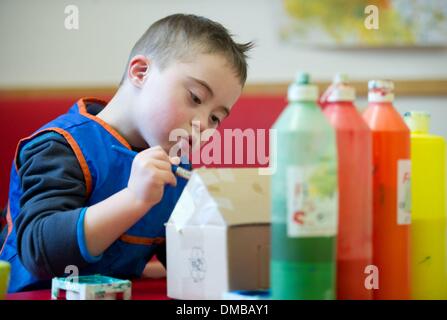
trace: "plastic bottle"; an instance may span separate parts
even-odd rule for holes
[[[410,299],[411,295],[410,280],[410,238],[411,216],[411,185],[410,176],[411,172],[410,151],[410,131],[393,105],[394,93],[393,95],[394,86],[391,81],[383,80],[373,80],[368,83],[369,92],[368,96],[369,104],[363,115],[373,133],[373,264],[377,267],[379,283],[374,285],[373,299]]]
[[[411,187],[412,191],[412,230],[411,234],[412,248],[411,257],[412,279],[412,299],[447,299],[447,250],[446,246],[447,240],[445,196],[445,141],[443,137],[430,134],[429,129],[430,115],[425,112],[412,111],[406,113],[404,118],[411,131],[412,169]]]
[[[372,290],[365,287],[365,269],[372,264],[372,133],[354,104],[355,96],[355,89],[349,85],[346,75],[338,74],[334,79],[333,83],[322,96],[324,108],[324,112],[333,126],[336,130],[338,153],[339,191],[339,217],[337,249],[337,299],[372,300]]]
[[[272,299],[335,299],[337,212],[337,161],[335,133],[329,122],[317,104],[318,90],[316,86],[310,83],[308,74],[299,74],[288,90],[289,104],[276,121],[273,127],[276,139],[271,136],[271,152],[276,152],[276,162],[272,167],[277,169],[272,175],[272,239],[270,275]]]

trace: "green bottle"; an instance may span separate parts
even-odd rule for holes
[[[309,74],[301,73],[289,87],[288,94],[289,103],[273,126],[274,131],[271,135],[271,152],[275,152],[270,168],[272,172],[272,231],[271,264],[270,269],[271,293],[273,299],[336,299],[336,241],[338,218],[337,187],[338,189],[336,136],[334,130],[316,102],[318,97],[318,88],[310,83]]]

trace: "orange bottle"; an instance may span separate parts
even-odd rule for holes
[[[372,262],[372,133],[354,104],[355,96],[355,90],[349,84],[345,75],[337,74],[333,83],[323,95],[321,103],[324,107],[324,112],[333,126],[336,130],[337,139],[339,179],[339,215],[337,249],[337,299],[343,299],[368,300],[372,299],[372,291],[365,286],[365,270]]]
[[[410,132],[402,118],[393,106],[393,92],[394,86],[391,81],[379,80],[373,80],[368,83],[369,92],[368,97],[369,104],[364,113],[364,118],[373,132],[373,264],[377,267],[378,275],[378,287],[374,292],[374,299],[410,299],[411,289],[410,259],[411,189],[410,175],[411,171],[410,154]]]

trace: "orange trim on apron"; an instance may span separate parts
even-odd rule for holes
[[[79,108],[79,113],[88,118],[98,123],[128,149],[132,150],[131,146],[130,145],[122,135],[120,134],[112,127],[104,121],[98,117],[90,114],[87,111],[86,106],[84,101],[86,100],[94,102],[101,104],[107,104],[106,102],[100,99],[95,98],[91,97],[85,97],[87,98],[82,98],[78,100],[77,104]]]
[[[154,238],[142,237],[133,236],[125,234],[120,237],[121,242],[122,241],[131,244],[147,245],[160,244],[164,243],[165,242],[165,238],[159,237]]]
[[[22,141],[33,138],[38,135],[44,132],[52,132],[50,131],[56,132],[62,135],[67,141],[75,154],[80,166],[84,176],[85,181],[86,185],[87,195],[88,198],[92,190],[92,179],[91,174],[86,161],[79,146],[73,137],[66,131],[60,128],[55,127],[53,128],[48,128],[37,132],[25,138],[20,140],[16,148],[14,160],[16,171],[18,171],[17,161],[18,151],[20,145]]]
[[[10,210],[10,205],[8,200],[7,213],[6,217],[7,225],[7,235],[2,246],[1,251],[0,249],[0,254],[2,253],[7,241],[7,240],[11,233],[13,228],[13,225]]]

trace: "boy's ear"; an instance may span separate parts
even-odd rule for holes
[[[137,55],[133,57],[129,63],[128,73],[127,75],[130,82],[136,86],[140,88],[143,86],[144,81],[145,77],[149,71],[150,63],[149,59],[143,55]]]

